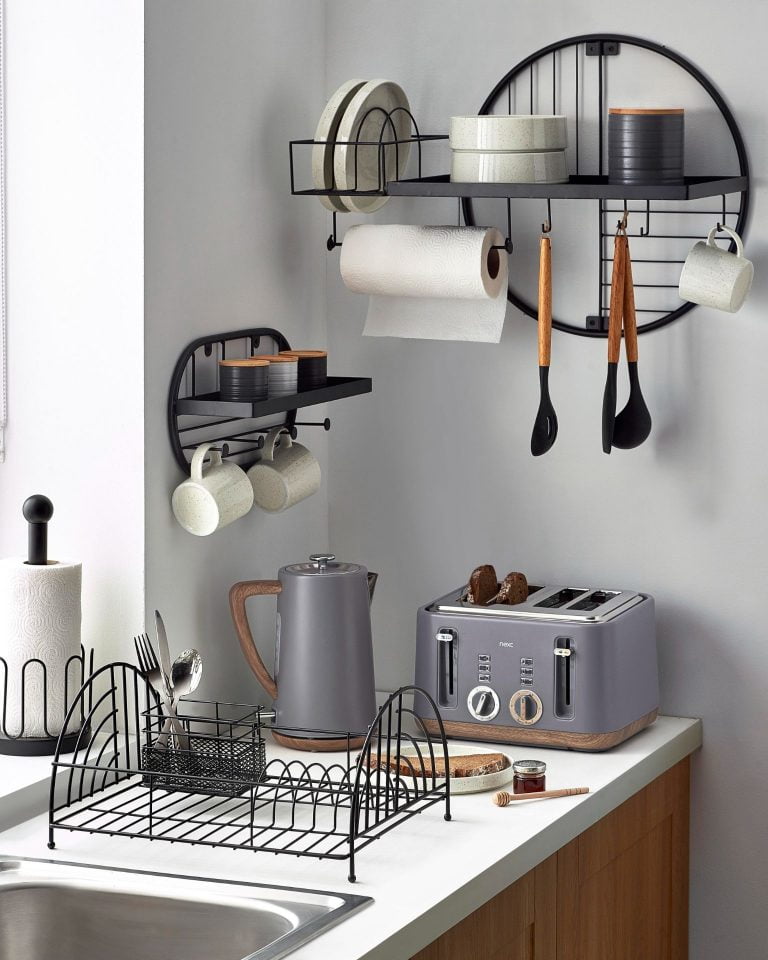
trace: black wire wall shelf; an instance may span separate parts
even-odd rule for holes
[[[662,241],[662,249],[643,243],[633,261],[641,271],[662,271],[639,277],[635,286],[639,333],[651,331],[679,319],[696,305],[678,299],[678,287],[663,271],[664,264],[681,265],[687,251],[672,242],[706,238],[713,221],[698,233],[696,227],[681,228],[674,218],[683,215],[718,218],[717,225],[726,225],[745,237],[750,197],[749,165],[745,144],[734,116],[718,88],[688,59],[664,46],[644,38],[615,34],[588,34],[557,41],[524,58],[498,81],[479,109],[478,114],[567,114],[570,123],[568,157],[573,174],[566,183],[467,183],[451,181],[449,174],[424,175],[425,158],[421,147],[447,141],[445,134],[422,135],[411,113],[411,137],[397,139],[392,117],[384,114],[378,140],[332,142],[333,150],[338,146],[354,150],[356,184],[358,149],[378,147],[378,182],[372,191],[297,189],[293,148],[328,147],[328,142],[308,139],[290,141],[291,190],[292,194],[337,197],[342,201],[332,215],[332,231],[326,243],[329,252],[342,244],[337,235],[337,213],[343,213],[343,197],[373,195],[411,197],[457,198],[460,206],[459,223],[495,225],[478,219],[474,202],[494,198],[506,201],[506,236],[503,248],[510,254],[513,248],[511,202],[514,198],[547,200],[546,233],[552,229],[552,200],[598,200],[597,235],[598,309],[579,322],[553,318],[553,328],[586,337],[607,337],[607,266],[611,263],[609,244],[615,232],[609,216],[617,212],[643,217],[643,226],[627,236]],[[705,93],[725,125],[738,169],[727,174],[686,176],[680,184],[659,183],[631,184],[611,183],[605,174],[607,150],[607,93],[625,49],[657,56],[677,67]],[[416,177],[392,179],[387,177],[388,161],[406,145],[417,144]],[[529,317],[538,320],[538,309],[519,292],[511,278],[507,300]],[[668,207],[668,202],[687,202],[720,196],[720,210]],[[651,218],[667,225],[667,229],[651,230]],[[726,197],[738,195],[738,206],[727,204]],[[614,201],[623,205],[618,211],[610,204]],[[728,238],[728,249],[735,251],[735,244]],[[641,208],[627,206],[639,200]]]
[[[54,848],[58,831],[126,837],[347,862],[349,881],[355,881],[357,853],[413,817],[439,804],[445,820],[450,820],[450,780],[436,777],[436,756],[448,767],[447,741],[438,708],[428,694],[416,687],[403,687],[387,698],[367,732],[301,731],[302,736],[332,736],[346,741],[346,749],[318,760],[270,758],[263,734],[270,729],[288,734],[297,732],[268,722],[271,712],[257,706],[211,701],[180,701],[178,716],[191,745],[189,750],[170,743],[167,763],[158,762],[164,718],[158,697],[132,663],[111,663],[97,671],[85,683],[72,706],[71,715],[83,710],[90,733],[80,733],[72,757],[65,757],[62,743],[54,756],[49,811],[49,848]],[[408,704],[416,693],[430,704],[440,735],[431,740],[421,719]],[[352,748],[362,738],[362,748]]]
[[[169,437],[174,457],[180,469],[187,474],[193,453],[201,443],[215,442],[223,455],[246,469],[258,460],[266,432],[280,424],[296,439],[299,427],[321,427],[327,431],[331,426],[331,419],[298,422],[296,410],[372,392],[372,378],[327,377],[325,385],[291,394],[253,401],[220,399],[218,362],[224,359],[267,355],[291,348],[283,333],[271,328],[260,327],[208,335],[194,340],[184,349],[174,368],[169,389],[167,414]]]

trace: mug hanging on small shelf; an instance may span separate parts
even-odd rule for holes
[[[269,512],[281,512],[317,492],[321,483],[321,472],[319,463],[306,447],[293,441],[284,427],[275,427],[266,436],[261,460],[248,470],[248,477],[251,481],[255,504]]]
[[[245,472],[235,463],[222,461],[221,453],[214,443],[204,443],[197,448],[190,463],[191,475],[176,488],[172,497],[172,508],[177,521],[188,532],[197,536],[207,536],[247,514],[253,505],[253,489]],[[210,455],[210,463],[204,473],[203,464],[206,455]]]

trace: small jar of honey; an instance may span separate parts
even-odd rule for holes
[[[534,760],[520,760],[513,763],[513,793],[518,794],[539,792],[546,789],[546,762]]]

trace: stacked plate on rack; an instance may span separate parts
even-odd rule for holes
[[[451,118],[449,140],[452,152],[451,180],[456,182],[559,183],[568,181],[566,157],[567,137],[566,117],[561,115],[482,115],[478,116],[456,116]]]
[[[315,134],[312,152],[312,171],[314,188],[320,190],[339,190],[341,194],[319,195],[320,202],[331,212],[372,213],[385,204],[388,198],[383,192],[389,180],[398,179],[404,174],[410,153],[412,124],[409,102],[404,92],[396,83],[380,79],[367,81],[356,79],[342,84],[330,98],[322,114]]]

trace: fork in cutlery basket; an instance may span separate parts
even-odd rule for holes
[[[167,680],[160,668],[155,652],[147,635],[143,634],[133,638],[138,662],[140,669],[147,681],[160,696],[164,702],[167,714],[164,721],[161,732],[155,742],[156,746],[167,747],[169,729],[173,728],[180,749],[189,750],[189,739],[177,717],[173,694]]]

